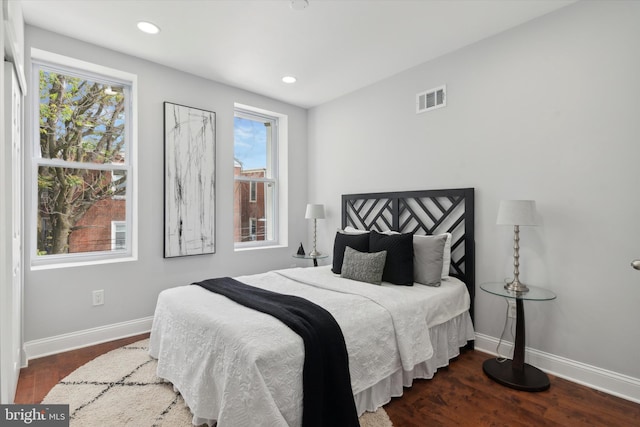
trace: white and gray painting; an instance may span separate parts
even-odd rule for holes
[[[164,223],[165,230],[164,257],[171,257],[215,253],[215,113],[198,109],[165,102],[164,120],[165,124],[165,202]]]

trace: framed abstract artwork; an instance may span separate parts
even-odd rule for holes
[[[216,203],[215,196],[216,132],[215,112],[208,111],[176,104],[165,102],[164,107],[164,220],[164,258],[215,253],[215,213]]]

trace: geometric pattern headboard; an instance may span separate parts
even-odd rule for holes
[[[421,235],[437,234],[447,232],[452,234],[451,252],[452,256],[450,274],[462,280],[467,286],[471,299],[471,315],[473,319],[473,304],[475,292],[475,251],[474,228],[474,188],[465,188],[461,189],[449,189],[372,193],[342,195],[342,228],[349,226],[359,229],[382,231],[388,230]]]

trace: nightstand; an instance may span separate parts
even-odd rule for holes
[[[502,361],[495,358],[487,360],[483,363],[483,371],[488,377],[505,386],[524,391],[546,391],[550,386],[549,378],[543,371],[524,362],[525,342],[525,328],[524,301],[548,301],[557,298],[554,293],[546,289],[527,285],[530,291],[523,293],[506,290],[503,282],[482,283],[479,288],[488,293],[506,298],[515,299],[516,303],[516,330],[514,351],[512,360],[506,359]]]
[[[317,260],[319,259],[323,259],[328,258],[328,254],[322,254],[314,256],[308,255],[302,255],[294,254],[293,256],[294,258],[303,259],[309,259],[313,260],[314,267],[318,266]]]

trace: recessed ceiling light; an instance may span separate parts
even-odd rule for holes
[[[284,76],[282,79],[283,82],[289,84],[295,83],[297,81],[296,77],[290,76]]]
[[[139,21],[137,24],[138,29],[143,32],[150,34],[156,34],[160,32],[160,28],[156,25],[150,22],[146,21]]]
[[[302,10],[306,9],[309,5],[309,1],[307,0],[291,0],[290,3],[290,8],[294,10]]]

